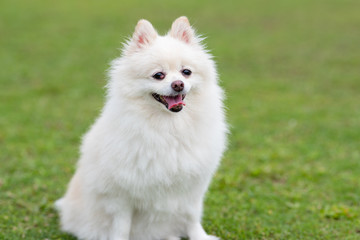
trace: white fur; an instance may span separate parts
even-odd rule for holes
[[[55,203],[60,214],[62,229],[82,239],[91,240],[177,240],[180,236],[188,237],[192,240],[214,240],[218,238],[206,234],[201,225],[202,206],[205,193],[225,149],[227,128],[225,121],[222,99],[224,93],[218,85],[215,65],[210,55],[204,49],[184,16],[175,21],[170,32],[165,36],[159,36],[150,23],[145,20],[139,22],[132,39],[127,43],[121,57],[113,61],[109,76],[107,101],[100,116],[83,139],[77,170],[70,183],[66,195]],[[163,95],[172,95],[171,83],[175,80],[184,81],[186,97],[184,101],[186,105],[179,113],[171,112],[151,96],[154,92]],[[152,78],[153,74],[159,71],[166,72],[166,78],[161,81]],[[190,77],[183,76],[180,71],[184,68],[188,68],[193,72]]]

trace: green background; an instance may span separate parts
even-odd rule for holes
[[[360,239],[360,11],[360,0],[305,0],[189,1],[79,1],[1,0],[0,5],[0,239],[22,239],[37,240],[74,238],[59,231],[57,215],[52,207],[53,202],[62,195],[74,170],[81,138],[99,113],[104,102],[104,86],[106,82],[106,71],[111,60],[119,55],[119,48],[126,37],[130,36],[138,20],[142,18],[150,20],[160,33],[166,33],[175,18],[186,14],[197,31],[207,38],[205,42],[217,61],[222,85],[227,93],[227,114],[231,129],[229,148],[207,194],[203,223],[206,230],[224,240],[249,239]]]

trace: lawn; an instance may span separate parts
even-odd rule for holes
[[[227,92],[227,114],[231,129],[229,148],[207,194],[203,223],[207,231],[226,240],[251,239],[322,239],[360,239],[360,0],[301,0],[191,1],[84,1],[1,0],[0,5],[0,239],[18,239],[37,240],[74,238],[59,231],[57,214],[52,207],[54,201],[62,195],[74,170],[81,138],[99,113],[104,101],[104,88],[108,63],[118,55],[121,42],[131,34],[138,19],[143,18],[150,20],[161,33],[165,33],[174,19],[186,14],[194,26],[207,38],[205,42],[215,56],[221,78],[221,84]]]

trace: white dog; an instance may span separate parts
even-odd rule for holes
[[[139,20],[132,38],[126,43],[121,57],[113,61],[110,73],[107,100],[100,116],[83,139],[77,170],[70,183],[66,195],[55,203],[60,214],[62,229],[82,239],[91,240],[176,240],[186,236],[193,240],[214,240],[219,238],[206,234],[201,224],[202,207],[205,192],[225,150],[227,129],[222,100],[224,91],[218,86],[216,69],[212,58],[203,47],[186,17],[181,17],[175,20],[169,33],[164,36],[159,36],[151,23],[145,20]]]

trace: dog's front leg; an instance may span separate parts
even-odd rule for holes
[[[111,227],[110,240],[129,240],[130,231],[131,227],[131,213],[129,212],[123,212],[119,214],[114,215],[113,222]]]
[[[193,223],[188,225],[188,235],[190,239],[191,240],[219,240],[219,238],[214,236],[208,235],[207,235],[200,222],[195,222]]]
[[[112,219],[112,223],[110,229],[109,240],[129,240],[133,212],[132,207],[125,199],[119,199],[115,202],[117,203],[116,207],[112,208],[111,210],[113,218]]]
[[[213,236],[207,234],[203,228],[201,224],[201,218],[203,205],[202,200],[202,199],[198,201],[198,202],[194,207],[190,213],[190,217],[191,216],[187,225],[187,233],[190,240],[221,240],[217,237]]]

